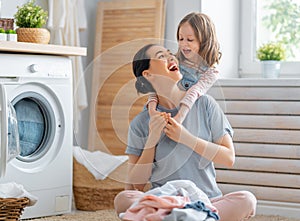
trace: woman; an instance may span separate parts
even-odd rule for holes
[[[255,212],[256,200],[251,192],[243,191],[231,193],[223,196],[216,183],[214,163],[230,166],[234,164],[235,154],[232,139],[233,131],[224,114],[213,98],[205,94],[197,100],[181,125],[172,118],[177,113],[179,104],[185,93],[178,88],[177,83],[182,77],[179,71],[177,63],[173,55],[162,46],[150,44],[145,46],[136,53],[133,63],[133,70],[137,79],[136,84],[137,91],[141,93],[156,92],[159,101],[157,109],[161,112],[150,118],[146,110],[136,116],[130,125],[126,152],[129,156],[129,166],[127,191],[122,192],[114,199],[117,212],[124,212],[125,208],[119,205],[125,205],[126,199],[135,198],[135,191],[130,190],[143,190],[147,182],[151,183],[152,188],[159,187],[172,180],[189,180],[195,183],[198,188],[205,192],[217,210],[222,221],[239,221],[253,216]]]

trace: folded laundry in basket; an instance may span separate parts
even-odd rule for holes
[[[127,160],[128,160],[128,156],[124,155],[117,156],[105,153],[101,151],[97,151],[91,152],[87,150],[85,150],[78,146],[73,147],[73,155],[74,157],[78,162],[86,167],[90,173],[92,173],[96,180],[100,180],[99,179],[103,180],[112,172],[119,166]]]
[[[0,184],[0,198],[20,198],[27,197],[29,200],[29,205],[27,206],[32,206],[37,202],[38,198],[35,196],[26,191],[24,187],[20,184],[14,183],[16,182],[10,182],[12,183],[8,183]]]

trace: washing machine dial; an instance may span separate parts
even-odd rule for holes
[[[30,72],[33,73],[40,71],[39,70],[39,66],[36,64],[31,64],[29,67]]]

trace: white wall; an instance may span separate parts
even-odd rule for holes
[[[217,35],[220,45],[222,56],[218,69],[220,70],[220,78],[234,78],[238,77],[238,67],[239,45],[239,12],[239,5],[240,0],[228,0],[224,1],[216,0],[202,0],[202,12],[210,16],[214,23],[216,28]]]
[[[0,8],[1,10],[1,15],[0,17],[5,18],[13,18],[14,15],[17,11],[17,6],[20,6],[26,3],[28,0],[8,0],[0,0],[0,2],[2,2],[1,6],[3,6]],[[47,0],[36,0],[36,3],[42,7],[43,9],[47,10],[48,8]]]
[[[166,46],[175,52],[177,50],[176,35],[177,26],[180,20],[188,13],[194,11],[201,11],[209,15],[215,23],[218,37],[223,55],[219,67],[221,78],[229,78],[238,77],[239,28],[239,20],[238,16],[239,4],[239,0],[228,0],[224,1],[216,0],[190,0],[186,1],[178,0],[165,0],[166,4],[166,30],[165,38],[170,40],[166,42]],[[87,47],[88,55],[82,59],[84,67],[86,67],[93,61],[94,46],[95,26],[97,7],[97,3],[100,1],[109,1],[107,0],[87,0],[85,3],[88,25],[87,30],[80,33],[82,47]],[[80,125],[81,131],[77,141],[83,147],[87,147],[88,140],[89,116],[89,108],[86,108],[82,113],[82,121]],[[13,15],[16,11],[16,6],[22,4],[28,0],[9,1],[11,0],[2,0],[2,17],[13,17]],[[86,74],[85,79],[88,90],[91,86],[92,76]],[[37,0],[37,3],[47,10],[47,0]],[[91,95],[91,91],[86,91],[89,99]]]

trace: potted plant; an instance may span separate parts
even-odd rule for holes
[[[42,27],[45,25],[48,18],[48,12],[43,10],[41,7],[35,4],[35,0],[30,0],[30,1],[23,5],[21,7],[17,6],[17,11],[14,17],[16,21],[16,25],[19,27],[16,30],[16,31],[18,35],[18,41],[24,42],[28,42],[48,44],[50,40],[50,34],[48,30]]]
[[[12,41],[17,42],[17,35],[15,30],[7,29],[5,32],[7,36],[7,41]]]
[[[283,46],[280,42],[269,42],[260,46],[258,50],[257,51],[257,57],[262,63],[262,71],[263,77],[268,78],[278,78],[280,73],[280,61],[284,60],[285,58],[286,52]]]
[[[6,41],[7,39],[5,31],[3,28],[0,28],[0,41]]]

